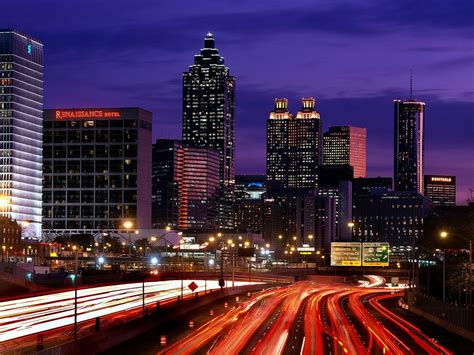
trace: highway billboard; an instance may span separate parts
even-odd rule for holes
[[[363,256],[362,261],[362,266],[380,266],[384,267],[389,266],[389,243],[381,242],[376,242],[372,243],[370,242],[366,242],[362,244],[362,252]]]
[[[331,242],[331,266],[361,266],[361,243],[355,242]]]

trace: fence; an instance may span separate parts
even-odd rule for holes
[[[417,308],[422,311],[440,319],[441,320],[471,332],[474,332],[474,313],[472,308],[467,308],[444,303],[430,297],[419,294],[410,295],[410,293],[408,296],[409,305]]]

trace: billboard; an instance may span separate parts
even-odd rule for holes
[[[331,266],[361,266],[361,243],[355,242],[331,242]]]
[[[362,246],[362,252],[363,256],[362,261],[362,266],[383,266],[381,267],[389,266],[389,243],[383,242],[376,242],[372,243],[368,242],[364,242]]]

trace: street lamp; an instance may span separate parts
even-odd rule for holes
[[[130,221],[125,221],[123,224],[123,225],[127,231],[128,236],[129,248],[129,256],[131,259],[131,239],[130,230],[133,226],[133,223]]]
[[[472,304],[472,239],[466,237],[460,234],[454,233],[449,233],[445,231],[441,231],[440,233],[440,237],[444,239],[445,238],[446,238],[450,235],[456,236],[468,241],[469,245],[469,284],[468,282],[469,305],[471,308]]]

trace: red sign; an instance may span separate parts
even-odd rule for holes
[[[194,281],[192,282],[188,285],[188,287],[193,293],[198,287],[198,286]]]
[[[86,119],[116,119],[121,117],[121,113],[118,111],[96,110],[55,110],[55,120],[63,120]]]

